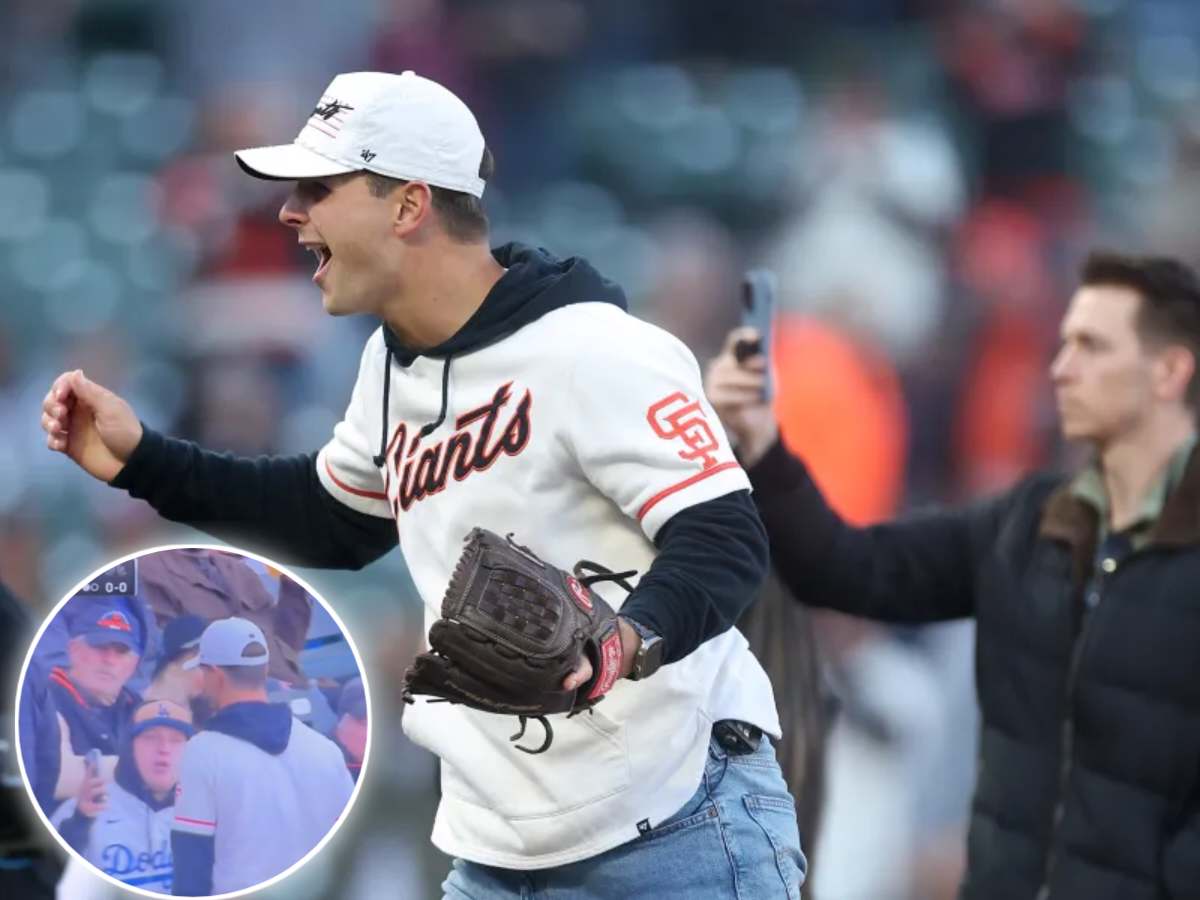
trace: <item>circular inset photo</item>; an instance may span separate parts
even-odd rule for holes
[[[348,815],[368,753],[368,690],[358,651],[334,610],[302,581],[263,557],[213,545],[158,547],[115,562],[84,580],[53,609],[26,656],[19,681],[17,738],[21,776],[41,818],[67,850],[122,887],[149,896],[233,897],[284,878],[318,852]]]

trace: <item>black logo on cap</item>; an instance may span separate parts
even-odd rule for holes
[[[327,103],[318,104],[314,109],[311,115],[320,117],[323,120],[327,121],[340,112],[352,110],[354,108],[337,100],[333,100]]]
[[[367,149],[363,149],[360,154],[361,157],[364,161],[369,162],[374,159],[377,154]]]

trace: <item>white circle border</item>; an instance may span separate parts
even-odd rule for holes
[[[291,569],[261,554],[230,545],[210,543],[176,543],[159,545],[134,552],[108,562],[77,582],[49,612],[37,630],[23,661],[13,706],[14,736],[18,766],[30,804],[49,832],[68,854],[82,862],[91,873],[108,881],[122,890],[151,898],[169,897],[173,895],[128,884],[101,870],[67,842],[53,825],[34,795],[31,781],[25,769],[20,742],[20,703],[25,679],[34,653],[47,629],[65,605],[78,595],[83,586],[105,571],[120,564],[162,551],[188,549],[215,550],[251,558],[279,572],[296,583],[325,608],[346,639],[363,682],[368,718],[367,742],[361,767],[350,797],[338,818],[323,837],[299,860],[281,872],[252,886],[225,893],[205,895],[208,900],[229,900],[268,888],[297,872],[321,851],[346,822],[357,801],[369,764],[376,729],[368,675],[352,635],[333,606],[305,580],[294,574]]]

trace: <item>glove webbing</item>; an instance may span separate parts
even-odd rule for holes
[[[533,755],[542,753],[549,749],[553,741],[553,730],[549,721],[545,716],[539,715],[534,717],[518,715],[520,730],[509,738],[517,750]],[[586,560],[581,560],[573,567],[573,573],[584,586],[589,587],[593,584],[602,581],[611,581],[619,585],[628,593],[632,593],[633,587],[628,580],[637,574],[636,570],[616,572],[600,564]],[[543,743],[534,750],[515,743],[524,736],[529,718],[534,719],[544,727],[545,735]],[[577,710],[567,714],[567,718],[573,717],[584,710]],[[590,706],[586,711],[591,714]]]

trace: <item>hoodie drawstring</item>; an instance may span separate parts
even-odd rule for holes
[[[390,372],[394,354],[389,347],[386,352],[383,388],[382,417],[382,427],[379,452],[373,459],[374,464],[378,469],[384,466],[387,449],[389,421],[389,406]],[[437,429],[445,420],[448,409],[448,391],[450,368],[453,354],[448,354],[444,359],[442,378],[440,407],[438,416],[435,421],[425,424],[420,430],[418,439],[425,437]]]
[[[379,453],[372,459],[376,468],[383,468],[387,449],[390,376],[390,372],[393,356],[390,346],[386,351],[385,362],[385,369],[383,381],[382,424]]]
[[[419,437],[423,438],[438,428],[445,420],[448,404],[448,388],[450,367],[453,354],[448,354],[444,360],[440,410],[436,420],[423,426],[420,430]]]

